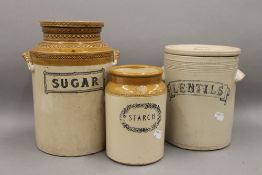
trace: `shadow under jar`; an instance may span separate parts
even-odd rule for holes
[[[79,156],[94,153],[104,149],[105,143],[104,87],[107,80],[107,72],[112,65],[116,64],[118,56],[117,52],[101,41],[100,33],[103,26],[103,22],[78,21],[41,21],[44,40],[35,47],[29,52],[24,53],[23,56],[28,65],[29,70],[31,70],[32,74],[34,105],[36,139],[37,147],[41,150],[52,155],[65,156]]]
[[[161,78],[163,72],[161,68],[155,66],[141,65],[124,65],[122,66],[115,66],[110,69],[111,78],[106,87],[106,142],[107,156],[117,162],[130,165],[146,165],[158,161],[163,157],[164,149],[165,122],[166,108],[166,87]]]

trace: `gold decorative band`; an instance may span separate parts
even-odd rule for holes
[[[87,34],[100,33],[102,29],[101,28],[101,27],[85,28],[67,28],[51,27],[42,27],[42,29],[43,33],[50,34]]]
[[[76,53],[72,54],[48,54],[30,51],[30,61],[34,64],[42,65],[59,66],[72,66],[91,65],[106,64],[114,61],[114,52],[110,51],[110,52],[97,53],[91,54],[90,53],[86,54],[81,53],[77,54]]]
[[[96,34],[48,34],[44,33],[44,41],[62,41],[71,42],[88,41],[97,41],[101,39],[100,37],[100,33]]]
[[[152,93],[140,93],[137,91],[136,91],[132,93],[123,92],[119,92],[109,91],[107,88],[105,92],[108,94],[114,95],[117,96],[132,97],[149,97],[162,95],[168,92],[165,90],[159,91],[155,91]]]
[[[110,81],[107,85],[105,90],[106,92],[107,93],[118,96],[135,97],[145,97],[156,96],[161,95],[167,93],[166,85],[161,81],[157,83],[150,84],[144,83],[139,85],[137,84],[130,84],[124,83],[126,84],[118,83],[114,82],[116,81]]]
[[[161,76],[145,77],[126,77],[116,76],[111,74],[111,81],[116,83],[119,84],[125,84],[142,85],[153,84],[160,83],[162,81]]]
[[[161,73],[158,75],[148,76],[142,77],[128,76],[124,76],[113,74],[112,73],[113,70],[111,69],[110,81],[106,87],[106,92],[111,94],[114,95],[120,96],[135,97],[143,97],[156,96],[164,94],[167,92],[166,86],[163,82],[161,77]],[[116,70],[118,66],[115,66]]]
[[[104,23],[103,22],[95,21],[41,21],[40,23],[42,27],[103,27],[104,25]]]
[[[80,49],[87,48],[102,48],[100,49],[107,47],[108,49],[108,45],[99,41],[97,42],[84,42],[80,43],[76,42],[62,42],[64,43],[57,42],[53,42],[47,41],[49,42],[42,42],[38,44],[38,47],[46,49],[77,49],[82,48]]]

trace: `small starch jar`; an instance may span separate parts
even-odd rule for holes
[[[165,122],[166,108],[166,87],[161,78],[163,72],[161,68],[155,66],[143,65],[124,65],[112,67],[110,71],[111,78],[106,87],[106,140],[107,156],[111,159],[117,162],[130,165],[144,165],[156,162],[163,157],[164,149]]]

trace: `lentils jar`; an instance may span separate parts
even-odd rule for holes
[[[132,165],[142,165],[156,162],[162,158],[164,150],[165,121],[166,109],[166,87],[161,78],[163,72],[161,68],[147,65],[125,65],[121,66],[115,66],[110,69],[111,78],[106,87],[106,142],[107,156],[117,162]]]
[[[225,147],[230,144],[232,127],[234,115],[235,94],[236,88],[236,83],[242,79],[244,75],[238,68],[240,49],[234,47],[210,45],[170,45],[165,47],[165,80],[168,90],[167,111],[167,128],[166,137],[167,141],[179,147],[195,150],[213,150]]]
[[[103,22],[74,21],[41,21],[44,40],[29,52],[24,53],[24,57],[32,74],[34,105],[36,140],[38,149],[50,154],[62,156],[79,156],[94,153],[104,149],[105,145],[105,125],[104,102],[104,89],[107,78],[107,72],[112,65],[116,64],[118,56],[117,52],[101,41],[100,33],[103,26]]]

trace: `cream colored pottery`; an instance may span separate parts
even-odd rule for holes
[[[238,68],[240,49],[235,47],[208,45],[167,45],[165,49],[164,70],[165,68],[165,81],[168,89],[167,110],[167,117],[166,140],[170,143],[182,148],[194,150],[213,150],[222,148],[228,146],[230,143],[234,112],[236,82],[241,80],[245,76]]]
[[[104,102],[104,89],[109,68],[117,62],[118,55],[115,51],[100,40],[100,33],[103,26],[103,22],[67,21],[43,21],[41,24],[45,39],[29,52],[24,53],[24,57],[32,74],[35,121],[35,126],[37,147],[41,150],[52,155],[65,156],[79,156],[94,153],[104,149],[105,145],[105,125]]]
[[[166,108],[166,87],[161,79],[162,71],[159,67],[143,65],[125,65],[123,66],[115,66],[110,69],[111,79],[106,88],[106,152],[108,157],[117,162],[130,165],[143,165],[152,163],[158,161],[163,157],[164,149],[165,122]]]

